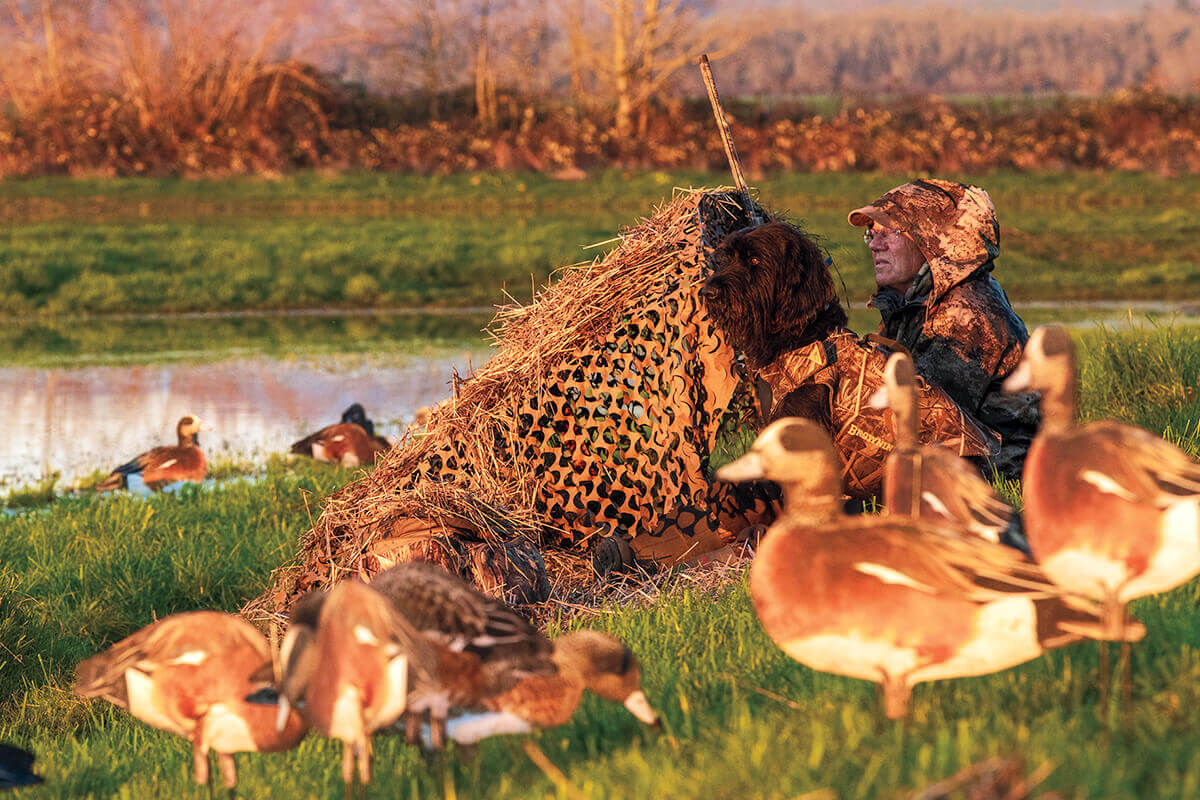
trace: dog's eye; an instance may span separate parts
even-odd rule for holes
[[[755,257],[751,257],[750,260],[750,264],[756,266],[757,266],[761,263],[760,262],[759,258]]]

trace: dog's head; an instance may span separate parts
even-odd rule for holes
[[[822,338],[831,328],[846,324],[846,315],[838,300],[834,282],[824,253],[816,243],[799,229],[786,223],[773,222],[739,230],[726,237],[715,250],[712,260],[713,271],[700,290],[700,295],[710,314],[726,334],[732,346],[744,352],[751,367],[758,368],[770,363],[778,355]]]

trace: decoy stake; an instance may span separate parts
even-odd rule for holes
[[[752,223],[757,225],[763,222],[752,199],[742,170],[723,107],[719,98],[707,54],[699,56],[698,62],[717,124],[719,133],[731,170],[734,181]]]

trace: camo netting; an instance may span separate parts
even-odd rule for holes
[[[891,409],[870,407],[869,398],[884,384],[884,370],[890,350],[848,330],[841,330],[828,336],[823,340],[784,354],[759,372],[759,377],[771,385],[774,398],[781,400],[791,391],[805,384],[822,384],[829,387],[829,413],[834,441],[843,460],[843,480],[846,492],[852,497],[865,499],[882,494],[883,466],[896,444]],[[961,456],[982,458],[998,452],[999,438],[992,432],[984,429],[965,413],[943,389],[918,378],[917,391],[920,414],[918,438],[924,444],[938,444]]]
[[[455,376],[452,395],[433,409],[424,431],[407,434],[370,472],[327,499],[315,526],[303,537],[301,558],[277,573],[275,587],[251,609],[271,613],[283,610],[299,592],[333,582],[346,573],[370,574],[390,563],[421,556],[461,571],[472,550],[519,537],[540,547],[551,579],[580,565],[597,531],[609,530],[635,537],[658,530],[675,509],[723,502],[705,476],[717,434],[750,396],[731,349],[700,303],[698,289],[709,271],[708,256],[724,236],[749,224],[749,216],[732,191],[683,191],[639,226],[625,231],[618,246],[594,262],[568,267],[528,305],[502,307],[489,330],[499,350],[486,364],[466,377]]]

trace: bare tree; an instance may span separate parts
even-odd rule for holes
[[[469,79],[472,47],[470,24],[470,15],[466,0],[367,0],[359,6],[353,22],[346,24],[339,38],[341,46],[363,49],[365,58],[371,63],[378,84],[390,91],[402,93],[417,90],[427,98],[429,115],[435,119],[441,116],[443,91],[466,84]]]
[[[317,88],[301,64],[285,57],[286,45],[298,20],[304,15],[308,0],[270,0],[251,6],[235,0],[110,0],[94,24],[97,63],[105,70],[111,85],[126,103],[137,109],[142,128],[165,130],[184,125],[207,127],[222,119],[247,113],[250,103],[262,104],[261,110],[272,111],[286,85]],[[251,90],[266,87],[265,97]]]
[[[603,59],[582,57],[581,62],[595,63],[611,91],[615,105],[614,128],[621,137],[633,134],[635,114],[638,118],[639,132],[645,133],[647,104],[669,84],[681,68],[694,62],[700,53],[711,50],[710,57],[719,58],[739,48],[745,42],[745,36],[736,31],[723,30],[711,20],[704,17],[698,4],[676,0],[600,0],[600,10],[607,19],[609,57],[606,68]]]
[[[490,59],[490,31],[489,26],[492,7],[490,0],[481,0],[478,11],[478,20],[476,40],[474,73],[476,117],[485,128],[493,128],[496,124],[498,115],[495,76]]]
[[[88,57],[88,27],[86,23],[92,12],[92,0],[8,0],[0,11],[0,94],[9,100],[19,115],[29,114],[38,106],[47,103],[62,103],[75,91],[90,86],[96,77]]]

